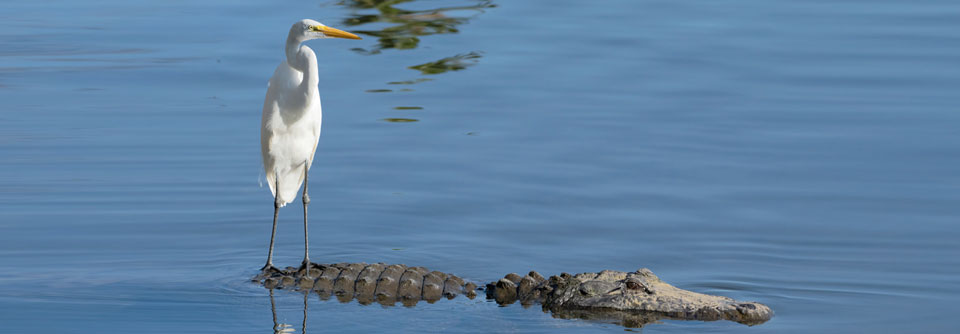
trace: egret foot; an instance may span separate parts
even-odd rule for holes
[[[276,274],[282,274],[282,271],[276,267],[271,264],[273,263],[268,263],[260,269],[261,273],[260,275],[264,277],[268,277],[272,276]]]
[[[309,261],[309,259],[304,259],[301,265],[297,270],[297,274],[304,277],[310,277],[310,270],[316,267]]]

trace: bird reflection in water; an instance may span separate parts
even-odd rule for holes
[[[274,290],[269,288],[269,293],[273,324],[273,334],[288,334],[295,333],[296,329],[292,325],[278,322],[277,316],[277,312],[274,294]],[[303,305],[303,320],[301,326],[301,333],[306,334],[306,330],[308,303],[309,292],[304,292]]]

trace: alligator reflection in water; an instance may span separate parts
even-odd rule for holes
[[[614,324],[629,328],[642,328],[648,324],[659,323],[663,320],[691,320],[683,317],[667,315],[659,312],[629,311],[607,310],[600,312],[594,310],[578,309],[556,309],[542,308],[542,312],[550,314],[554,318],[560,319],[581,320]],[[291,334],[296,332],[296,328],[291,324],[282,323],[278,320],[276,304],[274,294],[276,289],[269,289],[269,294],[273,323],[273,334]],[[321,299],[324,299],[322,294],[311,291],[286,291],[292,293],[303,293],[301,333],[306,334],[306,330],[308,311],[308,300],[311,295],[320,295]],[[520,302],[520,306],[525,309],[530,308],[532,304]],[[410,307],[417,305],[416,301],[412,301],[403,305]],[[338,296],[339,301],[345,303],[351,301],[343,299]],[[392,304],[381,304],[385,306],[392,306]],[[751,324],[758,324],[763,322],[761,321]],[[513,304],[511,302],[502,304]]]

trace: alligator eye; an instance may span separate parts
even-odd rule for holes
[[[629,280],[631,281],[626,281],[624,285],[626,289],[636,291],[640,291],[644,292],[648,294],[654,294],[654,292],[652,291],[642,283],[634,280]]]

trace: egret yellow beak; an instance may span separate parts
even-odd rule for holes
[[[354,34],[345,31],[330,27],[326,26],[322,26],[318,25],[319,26],[312,26],[311,29],[318,32],[322,32],[325,36],[338,38],[353,39],[358,40],[362,38]]]

